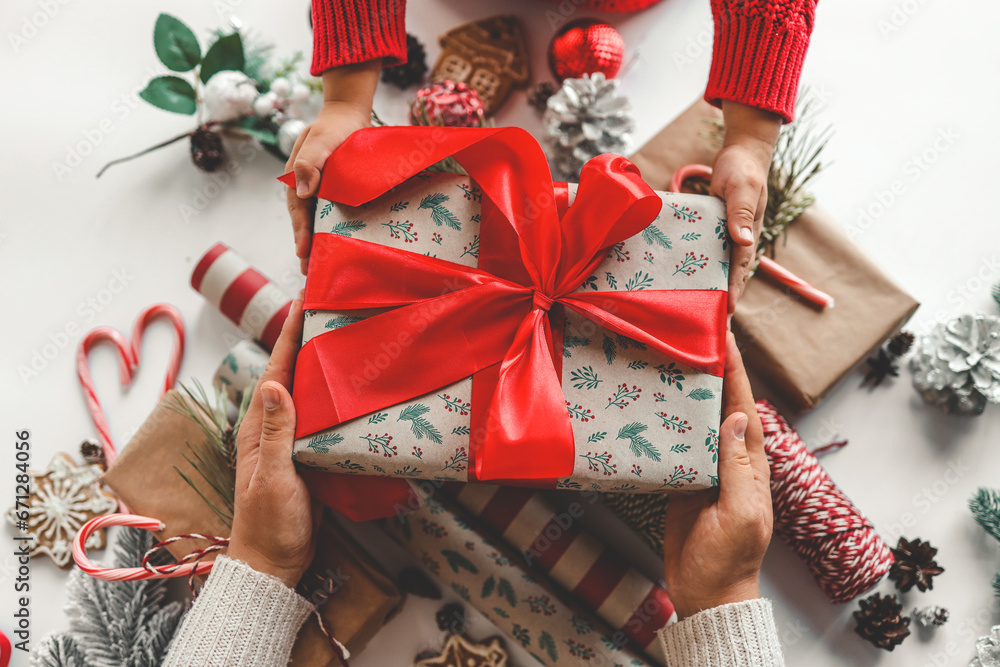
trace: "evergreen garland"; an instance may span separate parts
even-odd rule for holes
[[[78,569],[70,574],[66,612],[70,620],[69,631],[49,634],[36,647],[32,656],[32,664],[38,667],[157,667],[164,660],[170,643],[187,609],[186,602],[164,602],[168,580],[108,581],[93,578]],[[127,526],[119,531],[113,560],[115,567],[135,567],[154,543],[152,533]]]
[[[975,494],[969,501],[969,506],[976,521],[985,531],[995,539],[1000,541],[1000,490],[980,487]],[[992,583],[996,596],[1000,598],[1000,572],[994,576]]]

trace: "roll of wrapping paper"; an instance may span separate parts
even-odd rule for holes
[[[585,663],[591,667],[609,667],[626,664],[638,667],[654,664],[621,633],[615,631],[574,602],[545,577],[531,573],[521,564],[519,556],[506,544],[493,538],[477,520],[443,495],[439,494],[426,499],[422,507],[414,512],[383,520],[383,527],[390,536],[471,605],[485,616],[513,642],[522,646],[544,665]]]
[[[191,285],[225,316],[249,336],[255,339],[268,351],[272,349],[289,311],[292,299],[282,290],[235,252],[222,243],[217,243],[198,261],[191,278]]]
[[[232,347],[216,371],[213,381],[216,386],[225,390],[230,400],[238,405],[243,391],[254,386],[259,379],[269,361],[269,353],[256,343],[249,340],[243,340]]]
[[[548,575],[557,584],[572,594],[613,628],[622,631],[653,658],[661,658],[656,630],[677,619],[673,606],[665,590],[631,567],[618,553],[602,544],[578,525],[577,519],[583,511],[579,503],[561,513],[539,493],[529,489],[482,484],[449,484],[445,488],[464,509],[474,515],[519,552],[527,565]]]

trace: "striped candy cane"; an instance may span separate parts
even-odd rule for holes
[[[768,257],[762,256],[759,261],[757,270],[773,279],[807,301],[823,309],[834,307],[834,297],[818,289]],[[693,164],[684,166],[676,171],[669,187],[672,192],[680,192],[684,181],[693,177],[702,177],[710,179],[712,175],[712,169],[704,165]]]
[[[199,261],[192,274],[191,285],[225,316],[242,330],[261,343],[267,351],[272,350],[289,311],[292,300],[282,290],[235,252],[222,243],[216,243]]]
[[[143,337],[147,326],[157,318],[164,317],[170,321],[174,330],[174,345],[161,392],[161,397],[175,385],[183,359],[185,344],[185,326],[180,312],[172,305],[161,303],[145,308],[137,318],[128,339],[116,329],[106,326],[100,326],[88,332],[77,347],[77,373],[91,417],[98,433],[98,437],[108,465],[116,458],[116,451],[111,434],[110,426],[96,393],[89,366],[89,354],[92,348],[104,341],[110,341],[118,351],[119,369],[119,381],[123,387],[129,386],[140,363]]]
[[[73,543],[72,554],[77,566],[88,575],[99,579],[111,581],[128,581],[195,576],[207,573],[213,568],[213,562],[192,562],[211,552],[220,550],[228,544],[228,539],[198,534],[189,534],[176,536],[154,546],[143,559],[143,566],[131,568],[106,568],[92,563],[87,556],[84,545],[91,534],[106,527],[115,526],[130,526],[152,531],[159,531],[165,528],[164,524],[157,519],[129,514],[111,514],[97,517],[84,524],[78,532]],[[176,563],[164,566],[152,566],[148,561],[152,552],[169,543],[182,539],[202,539],[214,542],[210,547],[189,554]]]

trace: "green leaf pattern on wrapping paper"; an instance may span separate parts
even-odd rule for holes
[[[318,453],[328,453],[331,447],[339,444],[344,441],[344,437],[336,433],[319,435],[310,439],[306,447]]]
[[[570,621],[578,635],[585,635],[593,631],[594,627],[591,621],[585,617],[577,614],[573,614]]]
[[[627,281],[626,280],[625,291],[639,291],[653,287],[653,279],[647,272],[640,271]]]
[[[727,223],[726,219],[717,216],[717,224],[715,228],[715,232],[718,239],[723,241],[722,246],[722,250],[725,251],[728,249],[728,235],[726,227]]]
[[[388,416],[388,413],[380,412],[371,416],[368,421],[369,424],[378,424],[385,420]]]
[[[570,655],[581,659],[585,661],[588,661],[595,656],[595,651],[591,648],[573,639],[567,639],[563,641],[567,646]]]
[[[616,343],[624,349],[636,348],[634,349],[645,351],[648,347],[643,343],[627,337],[620,334],[616,334]]]
[[[421,470],[411,466],[407,464],[403,468],[394,470],[393,474],[400,477],[415,477],[423,473]]]
[[[501,577],[498,582],[497,587],[497,594],[501,596],[506,600],[510,607],[516,607],[517,603],[517,598],[512,583],[505,578]]]
[[[341,469],[345,474],[356,474],[365,471],[365,466],[348,459],[344,461],[335,462],[334,465]]]
[[[490,575],[488,579],[484,581],[484,582],[481,594],[481,598],[485,598],[489,597],[492,593],[495,587],[495,579],[493,575]]]
[[[659,451],[651,442],[642,435],[648,428],[646,425],[638,422],[633,422],[620,429],[616,439],[626,439],[630,441],[630,449],[633,454],[640,458],[644,456],[655,461],[660,461],[661,459]]]
[[[528,647],[531,643],[531,639],[529,629],[521,626],[520,624],[514,623],[511,630],[511,637],[518,642],[524,647]]]
[[[571,372],[571,381],[575,388],[591,390],[596,389],[603,380],[599,379],[597,375],[593,370],[591,366],[584,366]]]
[[[581,286],[584,290],[588,288],[598,291],[597,280],[596,275],[592,275],[585,279]]]
[[[681,238],[686,241],[693,241],[698,240],[702,235],[699,233],[690,232],[683,235]]]
[[[607,436],[607,432],[603,432],[599,431],[592,434],[588,437],[588,443],[593,443],[601,441]]]
[[[471,598],[468,587],[457,582],[452,582],[451,586],[455,593],[459,595],[461,598],[467,602],[470,602]]]
[[[360,220],[351,220],[349,221],[343,221],[339,222],[332,228],[331,233],[337,235],[353,238],[352,234],[366,228],[367,224]]]
[[[718,457],[719,437],[717,429],[708,428],[708,435],[705,441],[705,445],[709,453],[712,453],[712,462],[716,464]]]
[[[445,225],[458,231],[461,231],[461,223],[458,218],[445,207],[444,203],[450,200],[449,196],[442,193],[434,193],[424,197],[418,206],[419,209],[429,209],[431,212],[431,220],[438,226]]]
[[[459,435],[470,435],[470,426],[460,426],[452,429],[452,434]]]
[[[411,430],[418,440],[426,438],[437,444],[442,444],[443,440],[441,434],[433,424],[423,416],[430,411],[429,407],[423,404],[413,404],[403,409],[396,421],[410,421],[411,425]]]
[[[324,218],[328,215],[333,211],[334,205],[332,202],[327,202],[320,211],[320,219]]]
[[[408,207],[409,203],[408,201],[398,201],[390,206],[390,211],[396,213],[401,211]]]
[[[687,453],[690,449],[690,445],[681,443],[672,446],[670,450],[673,453]]]
[[[719,260],[719,264],[721,265],[723,273],[727,279],[729,278],[730,266],[729,262],[725,261]]]
[[[538,641],[539,648],[545,651],[552,661],[558,661],[559,658],[557,648],[555,641],[550,633],[544,630],[539,636]]]
[[[697,388],[688,393],[687,397],[697,401],[701,401],[713,399],[715,396],[714,392],[707,388]]]
[[[639,360],[634,360],[628,364],[627,368],[634,370],[643,370],[648,367],[648,362]]]
[[[617,280],[614,275],[610,272],[605,272],[605,278],[608,285],[611,289],[616,290],[618,289],[617,284]]]
[[[617,347],[613,339],[606,334],[604,334],[602,346],[608,365],[612,365],[617,355]]]
[[[499,607],[493,607],[493,611],[499,616],[506,619],[509,618],[509,613],[503,609]]]
[[[363,318],[354,316],[341,315],[330,318],[324,325],[324,328],[329,329],[337,329],[354,324],[363,320]],[[369,422],[373,424],[378,422]]]
[[[460,569],[464,569],[473,574],[478,574],[478,568],[463,555],[456,551],[448,549],[443,549],[441,553],[454,573],[458,573]]]
[[[226,356],[223,361],[223,365],[229,368],[231,372],[236,373],[238,372],[238,365],[236,357],[234,353],[230,352]]]
[[[569,359],[572,355],[569,349],[589,345],[591,341],[587,338],[578,336],[564,336],[563,343],[563,356]]]
[[[649,245],[657,245],[668,250],[672,249],[672,245],[670,240],[656,224],[651,224],[642,231],[641,236],[644,241]]]
[[[683,372],[673,361],[668,365],[661,364],[655,367],[660,374],[661,381],[669,386],[674,386],[679,390],[683,391],[682,383],[685,379]]]

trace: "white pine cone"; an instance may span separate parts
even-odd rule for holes
[[[935,404],[945,411],[961,414],[981,414],[987,402],[1000,403],[1000,317],[982,314],[966,314],[944,323],[938,323],[930,333],[920,338],[911,362],[914,385],[927,402]]]
[[[548,99],[544,119],[548,135],[549,154],[558,175],[569,180],[577,180],[584,164],[597,155],[604,153],[625,154],[631,146],[634,121],[631,115],[631,106],[627,98],[616,93],[619,81],[606,79],[603,73],[596,73],[577,79],[566,79],[559,90]]]

